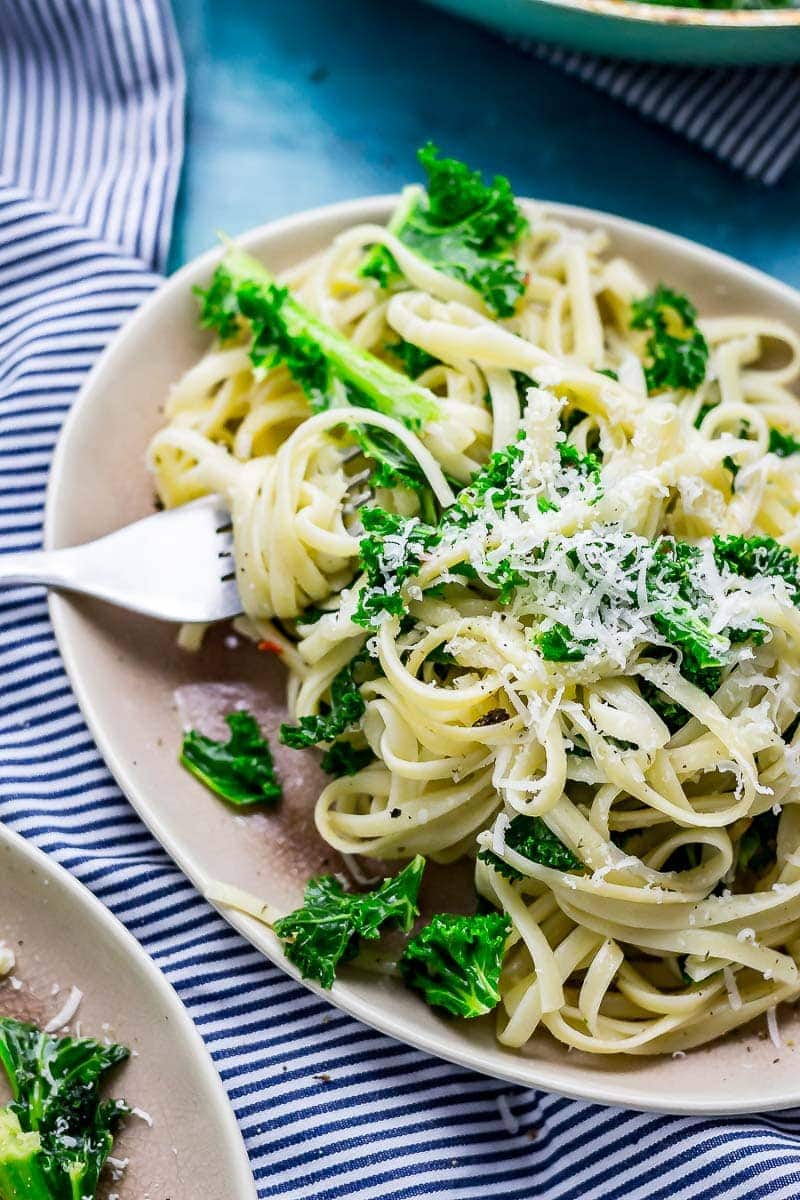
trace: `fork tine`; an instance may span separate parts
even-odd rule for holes
[[[360,494],[351,496],[347,504],[342,506],[342,513],[345,515],[351,515],[366,502],[374,497],[374,493],[372,489],[368,489]]]
[[[348,493],[361,484],[366,483],[371,477],[372,473],[372,469],[368,467],[352,476],[348,477]]]

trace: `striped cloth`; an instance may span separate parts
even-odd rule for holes
[[[261,1197],[365,1200],[491,1197],[549,1200],[699,1200],[797,1196],[800,1192],[800,1113],[727,1120],[664,1118],[579,1103],[493,1081],[429,1058],[370,1030],[319,1000],[260,957],[196,895],[122,798],[90,739],[59,661],[41,592],[18,589],[0,601],[0,816],[82,879],[137,936],[177,989],[216,1060],[246,1139]],[[179,49],[165,0],[0,0],[0,101],[3,166],[0,199],[0,537],[7,552],[40,545],[45,482],[54,439],[86,372],[108,340],[158,281],[155,271],[164,261],[181,156],[183,80]]]
[[[652,120],[680,134],[746,176],[767,185],[776,185],[800,153],[800,69],[793,67],[727,68],[694,68],[603,59],[553,46],[537,44],[526,47],[541,59],[608,94]]]

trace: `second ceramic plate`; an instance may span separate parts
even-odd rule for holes
[[[200,1037],[171,987],[132,937],[80,883],[27,842],[0,826],[0,939],[17,957],[12,974],[0,978],[0,1014],[43,1026],[54,1020],[68,1020],[66,1032],[121,1042],[134,1054],[111,1078],[111,1095],[122,1096],[145,1116],[130,1116],[116,1139],[113,1157],[129,1161],[120,1179],[111,1186],[106,1168],[107,1187],[122,1200],[162,1199],[195,1200],[201,1196],[230,1200],[255,1200],[256,1193],[244,1146],[225,1092]],[[0,1104],[9,1098],[0,1071]]]
[[[733,64],[800,61],[800,12],[796,9],[764,9],[737,11],[671,6],[627,0],[428,0],[432,4],[515,37],[538,38],[597,54],[670,63]]]
[[[336,868],[331,852],[313,832],[312,808],[322,782],[314,763],[278,745],[273,735],[282,715],[282,685],[272,657],[241,645],[230,647],[221,633],[197,656],[178,650],[174,629],[82,599],[52,596],[51,609],[59,643],[79,701],[111,770],[151,830],[201,890],[211,879],[239,885],[284,910],[296,906],[309,875]],[[542,1033],[520,1054],[498,1046],[490,1022],[445,1022],[396,981],[349,972],[336,984],[330,997],[346,1011],[406,1042],[499,1078],[612,1104],[689,1113],[743,1112],[800,1103],[800,1052],[787,1047],[777,1056],[763,1029],[692,1052],[685,1058],[613,1059],[570,1053]],[[170,385],[200,356],[209,339],[198,327],[193,285],[208,281],[218,254],[213,251],[173,276],[127,325],[97,364],[66,424],[52,469],[46,528],[48,546],[77,545],[153,511],[153,488],[143,465],[146,444],[162,419],[160,410]],[[693,297],[704,314],[752,311],[800,326],[800,294],[741,264],[668,234],[599,213],[551,204],[553,213],[583,228],[605,227],[615,250],[638,263],[652,282],[662,278]],[[212,735],[237,698],[246,699],[270,735],[284,783],[285,800],[275,814],[234,814],[177,765],[182,723],[175,703],[177,691],[183,712]],[[248,233],[241,241],[278,271],[320,250],[342,229],[360,222],[384,222],[393,208],[393,198],[372,198],[304,214]],[[251,919],[226,912],[227,918],[269,956],[291,972],[271,932]]]

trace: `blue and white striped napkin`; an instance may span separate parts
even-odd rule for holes
[[[28,590],[0,595],[0,817],[71,870],[126,923],[177,988],[217,1062],[243,1131],[262,1197],[369,1200],[433,1197],[452,1200],[491,1196],[519,1200],[734,1200],[767,1196],[794,1200],[800,1190],[800,1113],[727,1120],[667,1118],[587,1105],[493,1081],[426,1056],[378,1034],[328,1006],[265,961],[204,903],[144,828],[116,787],[91,741],[60,663],[41,592]],[[183,69],[167,0],[0,0],[0,546],[7,552],[40,546],[45,483],[53,442],[84,375],[107,341],[156,284],[166,251],[182,150]]]
[[[526,45],[537,57],[608,94],[652,120],[681,135],[746,176],[767,185],[776,185],[800,153],[800,67],[724,68],[675,67],[662,64],[635,63],[600,58],[544,44]]]

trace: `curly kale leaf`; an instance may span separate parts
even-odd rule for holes
[[[564,441],[557,444],[557,450],[562,468],[571,468],[584,478],[591,481],[599,491],[601,482],[601,462],[599,457],[595,452],[581,453],[574,444]]]
[[[284,364],[316,410],[328,408],[338,382],[351,402],[383,412],[416,429],[439,416],[439,408],[432,394],[367,351],[358,347],[307,309],[285,287],[281,287],[263,264],[237,247],[231,247],[216,270],[208,288],[195,288],[201,302],[201,325],[215,329],[223,342],[245,330],[250,339],[250,358],[257,369]]]
[[[517,467],[522,459],[524,434],[520,433],[516,441],[502,449],[491,454],[487,462],[473,476],[468,486],[461,490],[455,503],[446,510],[442,519],[442,528],[467,528],[474,520],[476,514],[487,501],[498,513],[504,513],[519,494],[514,480]]]
[[[777,839],[779,816],[770,809],[752,819],[748,827],[739,839],[736,856],[736,871],[742,873],[746,872],[755,879],[759,879],[775,865],[777,854]]]
[[[414,457],[399,439],[389,432],[374,426],[352,426],[349,431],[366,457],[372,460],[375,465],[369,480],[373,487],[391,489],[399,487],[416,492],[419,501],[420,513],[424,521],[432,523],[437,520],[436,500],[425,474]]]
[[[696,389],[703,382],[706,372],[709,350],[706,340],[696,323],[697,313],[688,298],[660,284],[653,292],[634,302],[632,308],[631,328],[650,331],[647,347],[648,361],[644,368],[648,391],[652,393],[668,389]]]
[[[281,725],[279,736],[281,743],[295,749],[307,748],[322,742],[332,742],[347,729],[358,722],[365,711],[366,705],[354,676],[356,668],[366,660],[366,653],[362,651],[350,660],[335,676],[330,687],[330,701],[327,713],[301,716],[296,726],[286,723]]]
[[[586,650],[592,643],[582,640],[574,639],[567,625],[561,622],[554,622],[549,628],[540,630],[532,637],[544,660],[558,662],[573,662],[582,661],[586,656]]]
[[[498,317],[512,316],[525,287],[525,276],[512,260],[511,251],[528,226],[517,204],[507,179],[498,175],[488,186],[479,174],[455,159],[439,157],[437,149],[429,142],[417,155],[427,175],[427,193],[410,189],[388,227],[409,249],[429,261],[439,270],[473,288],[482,295],[487,305]],[[370,252],[361,272],[378,280],[386,288],[399,274],[397,263],[386,247],[377,247]]]
[[[768,536],[754,536],[731,535],[714,537],[713,541],[715,561],[720,570],[726,568],[733,573],[747,579],[768,577],[782,579],[786,584],[793,604],[800,607],[800,559],[786,546]]]
[[[790,433],[785,434],[773,427],[769,432],[769,436],[768,451],[780,457],[789,457],[800,452],[800,441]]]
[[[697,569],[702,553],[694,546],[662,537],[655,545],[655,554],[650,555],[644,572],[648,599],[657,601],[660,607],[649,616],[653,626],[665,641],[681,653],[681,671],[685,677],[710,694],[718,688],[733,634],[716,634],[697,613],[702,591]],[[574,637],[566,622],[554,622],[536,633],[533,639],[545,659],[560,662],[583,661],[592,642]],[[643,549],[635,545],[619,565],[627,571],[635,565]],[[637,588],[632,586],[626,600],[632,605],[638,604]],[[740,640],[761,635],[761,631],[741,631]],[[603,552],[600,542],[598,557]]]
[[[716,633],[696,614],[699,592],[696,571],[702,554],[695,546],[663,537],[658,544],[658,550],[647,573],[647,596],[663,603],[663,608],[652,615],[653,625],[669,643],[681,652],[681,674],[708,694],[717,690],[723,670],[727,663],[726,653],[730,644],[726,636]]]
[[[526,581],[525,573],[519,569],[513,566],[510,559],[506,558],[496,563],[486,574],[487,579],[494,588],[498,589],[497,602],[502,606],[509,605],[517,589],[524,585]]]
[[[453,1015],[471,1018],[485,1014],[496,1006],[500,999],[499,982],[506,940],[510,931],[510,922],[507,916],[495,913],[467,916],[439,913],[409,942],[400,960],[400,968],[406,985],[421,992],[429,1005],[445,1009]]]
[[[695,611],[700,595],[696,569],[702,553],[697,547],[663,538],[660,542],[660,551],[648,576],[649,595],[664,599],[664,611],[654,614],[653,623],[666,639],[682,653],[681,674],[709,695],[716,691],[728,660],[727,651],[731,645],[746,642],[760,646],[766,635],[766,629],[758,621],[746,628],[727,628],[716,635]],[[768,537],[747,538],[737,535],[713,538],[713,553],[717,567],[746,579],[767,575],[785,580],[794,603],[800,603],[800,561],[788,548]]]
[[[575,872],[583,869],[583,864],[565,844],[550,829],[542,819],[519,814],[512,819],[505,833],[505,843],[508,848],[533,862],[564,872]],[[479,859],[486,862],[496,871],[512,881],[522,879],[523,875],[491,850],[483,850],[478,855]]]
[[[691,715],[682,705],[674,701],[648,680],[641,678],[639,682],[639,689],[642,696],[666,725],[670,733],[674,734],[687,723]]]
[[[371,748],[357,748],[344,738],[334,742],[322,758],[321,765],[324,771],[336,777],[354,775],[374,761],[374,756]]]
[[[339,962],[348,961],[357,955],[361,939],[376,939],[384,925],[391,923],[407,932],[418,915],[417,898],[426,861],[419,855],[404,869],[372,891],[364,893],[347,893],[332,875],[311,880],[306,887],[303,906],[275,923],[274,930],[283,943],[287,958],[298,967],[303,977],[317,980],[325,988],[332,987]]]
[[[276,802],[281,798],[282,790],[276,775],[269,744],[262,734],[254,717],[245,710],[229,713],[225,718],[230,730],[230,736],[227,742],[218,741],[192,730],[184,735],[180,760],[183,766],[193,774],[211,790],[232,804],[242,806]]]
[[[402,617],[405,611],[402,589],[403,584],[416,576],[423,560],[439,543],[447,529],[465,528],[474,520],[477,512],[487,501],[498,511],[504,511],[518,495],[513,477],[516,465],[522,458],[522,446],[517,442],[492,455],[487,463],[475,473],[470,484],[460,492],[457,501],[443,513],[438,524],[393,514],[377,507],[362,510],[361,514],[365,535],[360,544],[360,564],[366,576],[366,584],[361,590],[353,620],[366,628],[373,628],[384,614]],[[486,576],[498,589],[500,603],[506,603],[522,580],[521,575],[503,560]],[[453,571],[471,578],[476,577],[468,564],[455,564]],[[434,516],[430,509],[423,509],[423,516]]]
[[[386,347],[402,364],[405,374],[414,379],[432,367],[439,364],[440,360],[422,348],[404,339],[401,339],[397,342],[392,343]]]
[[[439,539],[439,531],[413,518],[406,518],[375,507],[362,510],[361,516],[366,535],[361,541],[359,553],[361,566],[366,576],[366,585],[361,589],[353,620],[367,629],[375,626],[384,614],[402,616],[406,608],[401,592],[402,585],[417,574],[423,558]]]
[[[475,519],[477,513],[488,503],[498,513],[505,513],[519,496],[515,476],[523,455],[522,441],[525,435],[519,434],[517,441],[491,454],[486,464],[474,474],[469,485],[460,492],[455,503],[444,512],[441,523],[442,530],[467,528]],[[485,573],[486,580],[498,590],[498,604],[505,605],[510,602],[515,592],[525,581],[524,573],[512,565],[508,558],[495,562]],[[469,575],[468,564],[457,564],[452,571]]]
[[[122,1116],[129,1111],[123,1101],[101,1101],[100,1087],[106,1074],[129,1057],[129,1051],[121,1045],[104,1045],[90,1038],[56,1037],[40,1032],[36,1027],[8,1018],[0,1018],[0,1061],[9,1081],[13,1101],[0,1111],[0,1195],[6,1200],[89,1200],[96,1195],[101,1170],[113,1146],[114,1133]]]

